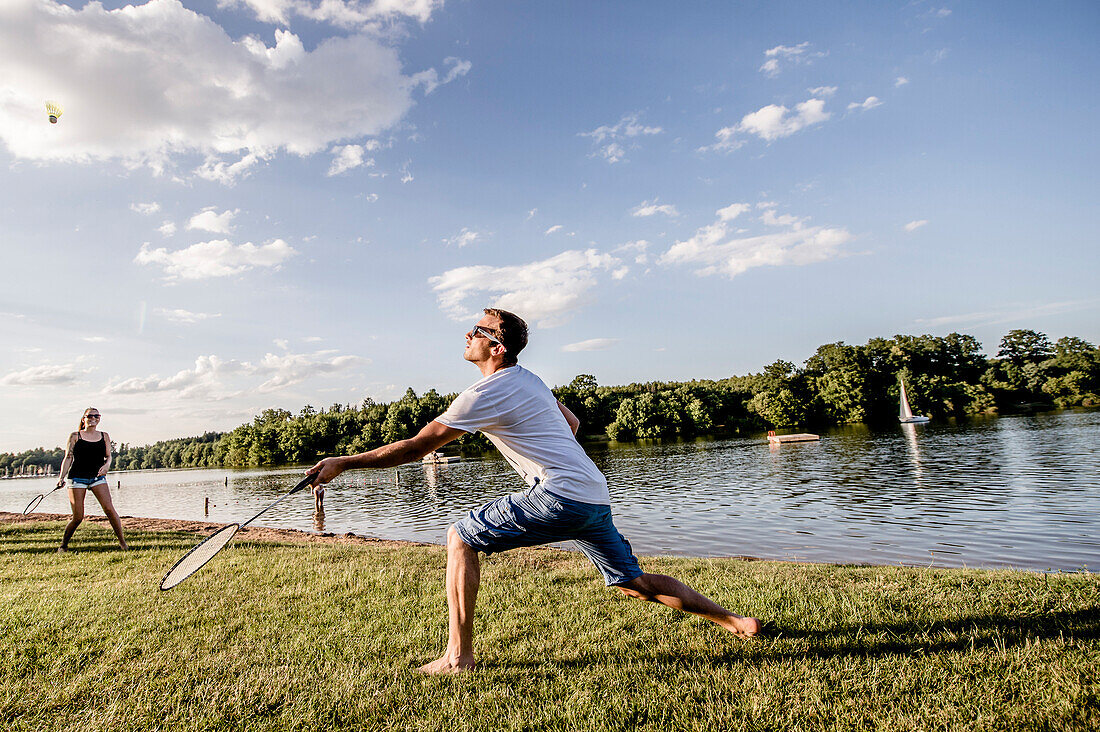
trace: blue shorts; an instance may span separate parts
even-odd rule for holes
[[[107,481],[105,476],[98,476],[94,478],[71,478],[72,487],[77,488],[88,488],[100,485],[107,485]]]
[[[538,485],[525,491],[505,496],[470,512],[465,518],[455,523],[454,527],[465,544],[476,550],[490,554],[520,547],[533,546],[572,540],[602,574],[608,586],[624,584],[643,574],[627,540],[618,532],[613,523],[610,506],[584,503],[557,496]]]

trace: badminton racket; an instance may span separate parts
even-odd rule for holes
[[[45,497],[60,489],[63,486],[59,485],[50,491],[44,494],[40,494],[33,498],[24,510],[23,515],[29,514],[35,510]]]
[[[312,474],[305,478],[286,494],[270,504],[247,521],[228,525],[220,529],[191,549],[171,567],[160,582],[159,589],[163,591],[171,589],[178,585],[196,572],[211,560],[221,549],[225,547],[239,530],[256,519],[279,503],[310,485],[316,476]]]

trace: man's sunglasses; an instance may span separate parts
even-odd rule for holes
[[[86,416],[85,414],[85,418],[94,418],[98,419],[101,418],[101,414],[87,414]]]
[[[475,325],[471,330],[472,337],[484,337],[494,344],[503,346],[503,343],[489,331],[480,325]]]

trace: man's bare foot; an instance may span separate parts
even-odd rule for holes
[[[60,553],[68,552],[70,550],[66,547],[64,546],[60,546],[57,548],[57,552]]]
[[[437,660],[419,667],[418,671],[423,674],[428,675],[443,675],[456,673],[473,670],[476,664],[473,658],[465,659],[451,657],[448,653]]]
[[[723,627],[737,636],[743,638],[750,638],[756,635],[761,631],[762,623],[757,618],[731,615],[726,623],[720,623]]]

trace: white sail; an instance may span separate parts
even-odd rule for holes
[[[899,419],[904,422],[912,418],[913,416],[908,400],[904,381],[899,375],[900,393],[900,406]]]
[[[918,423],[925,423],[930,421],[929,417],[918,415],[914,417],[909,404],[904,381],[899,374],[900,395],[899,404],[899,422],[909,424]]]

